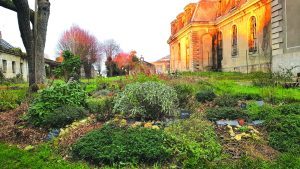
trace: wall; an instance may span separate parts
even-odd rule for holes
[[[282,71],[282,69],[290,69],[294,67],[293,72],[295,74],[300,73],[300,28],[300,21],[298,15],[299,15],[300,1],[284,0],[272,0],[272,52],[273,56],[272,65],[272,70],[275,72]]]
[[[17,56],[5,53],[0,52],[0,67],[3,71],[3,60],[6,60],[7,62],[7,70],[4,74],[6,78],[12,78],[16,76],[16,75],[21,73],[20,64],[21,63],[23,63],[23,69],[22,67],[23,73],[23,77],[24,81],[28,81],[28,65],[27,60],[23,59],[19,56]],[[15,61],[15,73],[13,73],[12,65],[12,61]]]

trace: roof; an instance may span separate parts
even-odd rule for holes
[[[218,9],[219,11],[220,1],[218,0],[203,0],[199,2],[194,13],[194,15],[192,19],[192,21],[197,22],[207,22],[214,21],[217,17]]]
[[[1,38],[0,38],[0,47],[7,50],[11,49],[15,48],[3,39]]]
[[[168,55],[164,57],[152,63],[166,62],[169,62],[170,60],[170,55]]]

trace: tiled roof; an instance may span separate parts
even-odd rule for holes
[[[1,48],[9,50],[10,49],[15,48],[3,39],[0,39],[0,46]]]

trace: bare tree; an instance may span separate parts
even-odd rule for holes
[[[29,7],[28,0],[0,0],[0,6],[5,8],[16,12],[17,14],[18,23],[21,36],[27,54],[29,67],[29,85],[38,84],[44,83],[45,77],[44,55],[44,51],[45,47],[48,22],[50,14],[50,4],[49,0],[37,0],[37,11],[34,11]]]
[[[112,58],[116,57],[114,56],[121,52],[121,49],[119,44],[117,44],[117,42],[115,40],[111,39],[104,41],[103,46],[103,51],[106,58],[110,57]]]

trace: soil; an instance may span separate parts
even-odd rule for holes
[[[25,147],[29,145],[35,145],[39,144],[44,141],[44,139],[46,136],[47,132],[44,130],[32,127],[25,122],[23,121],[21,117],[26,113],[28,109],[28,103],[24,103],[15,109],[7,112],[0,113],[0,141],[3,142],[10,144],[15,144],[20,146],[21,147]]]
[[[256,128],[258,127],[254,127],[261,133],[260,140],[254,140],[250,138],[246,139],[243,138],[240,142],[234,139],[232,139],[227,130],[226,127],[216,127],[216,132],[219,138],[221,144],[223,148],[223,152],[226,154],[230,155],[232,159],[239,159],[245,155],[250,156],[255,158],[259,158],[267,161],[271,161],[277,158],[279,154],[279,152],[268,145],[266,140],[267,140],[266,136],[268,136],[262,127]]]

